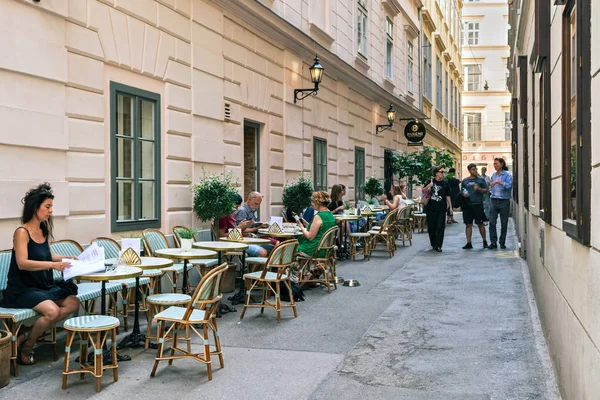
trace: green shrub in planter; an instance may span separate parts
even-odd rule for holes
[[[211,174],[204,172],[202,177],[197,184],[192,186],[193,195],[193,209],[197,218],[204,222],[230,215],[235,211],[235,200],[234,198],[237,193],[237,182],[234,181],[232,173],[217,175]]]
[[[283,190],[282,201],[285,208],[291,210],[297,214],[301,214],[303,210],[311,205],[313,189],[312,183],[309,178],[302,174],[296,179],[285,183]]]
[[[179,228],[181,229],[177,229],[177,233],[181,239],[195,239],[195,235],[200,231],[196,229],[189,229]]]
[[[382,195],[384,191],[381,183],[375,176],[371,176],[365,181],[364,190],[365,194],[369,196],[372,200],[378,196]]]

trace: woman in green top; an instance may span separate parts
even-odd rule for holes
[[[312,198],[312,204],[317,213],[312,221],[306,229],[302,224],[298,223],[303,235],[299,240],[298,252],[301,252],[311,257],[313,256],[322,237],[325,232],[336,225],[335,217],[328,208],[330,201],[330,197],[328,193],[324,191],[318,191],[313,193]]]

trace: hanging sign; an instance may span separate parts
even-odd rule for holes
[[[417,145],[421,144],[426,135],[426,130],[424,125],[420,121],[416,120],[412,120],[405,126],[404,132],[406,139],[410,142],[409,145]]]

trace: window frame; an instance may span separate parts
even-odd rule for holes
[[[432,78],[433,80],[432,71],[432,45],[429,39],[425,35],[424,39],[423,54],[424,76],[424,95],[429,101],[433,101],[432,94]]]
[[[441,114],[443,103],[443,66],[440,57],[436,55],[436,108]]]
[[[138,230],[149,228],[160,228],[162,223],[161,186],[161,98],[159,94],[111,81],[110,86],[110,168],[111,190],[111,232],[120,232]],[[120,94],[135,98],[133,118],[134,158],[133,164],[134,196],[134,220],[118,221],[118,197],[116,172],[118,163],[117,140],[117,98]],[[154,177],[155,190],[154,195],[155,219],[139,220],[139,214],[141,207],[140,195],[134,195],[139,192],[138,186],[140,165],[138,163],[140,151],[138,102],[139,98],[155,103],[154,123],[155,137],[154,144],[155,148],[154,155]]]
[[[407,39],[407,68],[406,72],[407,76],[407,92],[413,95],[414,91],[414,45],[412,40]]]
[[[358,55],[366,59],[368,58],[368,13],[367,0],[357,0],[356,5],[357,3],[357,30],[356,28],[357,35],[356,37],[357,41],[356,45],[357,55]],[[362,32],[360,27],[362,26]]]
[[[468,92],[478,92],[482,91],[482,64],[474,63],[476,64],[468,64],[464,65],[465,86],[464,90]]]
[[[464,114],[466,119],[466,124],[465,135],[464,140],[469,142],[474,141],[482,141],[482,112],[470,112]],[[473,134],[473,138],[470,137],[470,126],[479,126],[478,133],[479,138],[476,138]],[[478,116],[478,122],[475,121],[475,116]]]
[[[355,149],[354,170],[355,168],[355,202],[357,205],[359,200],[365,200],[364,186],[366,177],[365,176],[365,148],[360,147],[356,146]]]
[[[328,167],[327,148],[327,140],[318,137],[314,137],[313,140],[313,182],[314,190],[317,191],[321,190],[326,191],[328,190],[327,181],[328,176],[328,172],[327,165]],[[323,155],[324,152],[324,157],[322,156],[320,160],[317,156],[319,154]],[[317,179],[317,175],[321,175],[319,179]],[[324,178],[324,182],[320,182],[323,180]],[[317,151],[320,150],[320,153]],[[321,148],[319,149],[319,145]]]
[[[585,245],[590,245],[591,227],[591,74],[591,28],[590,24],[591,4],[590,0],[568,0],[562,15],[562,57],[563,77],[562,94],[562,164],[563,208],[562,213],[563,229],[569,237]],[[577,134],[576,147],[576,220],[569,219],[566,199],[571,199],[570,178],[570,146],[571,124],[571,93],[577,95],[576,106],[576,130]],[[576,6],[576,42],[572,42],[570,24],[571,14]],[[574,59],[579,68],[572,75],[571,64]],[[571,58],[571,47],[574,43],[576,50],[576,58]],[[576,88],[572,93],[572,77],[576,78]]]
[[[394,68],[394,23],[392,19],[387,15],[385,18],[386,40],[385,69],[385,75],[388,80],[393,80],[394,74],[393,72]]]
[[[464,21],[464,35],[465,45],[471,46],[475,45],[479,45],[480,37],[480,21]],[[469,34],[472,34],[472,38],[469,37]],[[469,28],[471,24],[471,29]]]

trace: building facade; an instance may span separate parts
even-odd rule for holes
[[[20,201],[27,189],[45,180],[55,188],[55,237],[74,239],[84,243],[97,236],[111,236],[117,239],[128,232],[154,226],[168,232],[173,225],[200,225],[193,216],[189,184],[206,173],[233,173],[243,195],[255,189],[264,194],[260,218],[280,214],[283,184],[302,173],[312,176],[316,188],[327,190],[338,182],[348,186],[347,199],[361,198],[364,178],[372,174],[383,178],[385,151],[407,148],[401,118],[423,117],[420,107],[423,90],[421,79],[421,1],[375,0],[143,0],[0,0],[0,49],[0,116],[5,128],[0,135],[0,170],[4,195],[0,201],[0,248],[10,248],[21,211]],[[438,117],[424,144],[452,149],[460,155],[460,133]],[[326,71],[317,95],[294,101],[294,89],[313,87],[308,73],[316,54]],[[387,124],[386,111],[392,103],[398,114],[392,129],[376,135],[376,124]],[[455,83],[461,53],[453,52]],[[439,23],[439,37],[446,41],[448,28]]]
[[[464,90],[463,98],[464,130],[462,165],[462,176],[469,174],[466,168],[471,162],[477,164],[479,168],[487,167],[490,176],[493,171],[493,159],[501,156],[512,169],[511,131],[510,108],[511,97],[507,84],[508,73],[507,64],[510,50],[506,33],[508,29],[508,1],[488,0],[466,0],[462,14],[464,31],[462,56],[463,60]]]
[[[540,317],[562,394],[564,399],[600,399],[600,260],[600,204],[595,200],[600,193],[600,135],[591,133],[600,126],[600,97],[600,47],[600,15],[595,1],[587,0],[541,1],[511,0],[509,8],[510,75],[512,132],[515,186],[514,194],[515,202],[514,214],[521,245],[521,253],[528,263]]]

